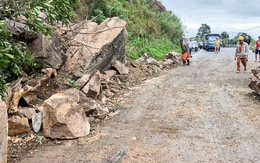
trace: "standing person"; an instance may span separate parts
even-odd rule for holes
[[[259,61],[258,62],[260,62],[260,36],[258,36],[258,40],[256,41],[255,50],[255,62],[257,62],[257,56],[258,54],[259,56]]]
[[[182,58],[183,64],[185,67],[187,61],[187,65],[190,65],[189,56],[188,48],[187,44],[182,40],[184,39],[180,39],[180,41],[182,52]]]
[[[239,42],[236,49],[235,56],[235,60],[237,60],[237,73],[241,72],[240,71],[240,63],[241,61],[244,67],[244,71],[246,71],[247,65],[247,60],[249,49],[248,44],[244,42],[244,38],[243,36],[239,36],[239,39],[238,37]]]
[[[251,41],[248,36],[249,35],[246,35],[244,41],[245,42],[247,43],[250,48],[251,45]]]
[[[251,46],[251,41],[248,36],[249,35],[246,35],[244,41],[245,42],[248,44],[249,48],[249,51]],[[247,60],[248,62],[248,57]]]
[[[192,53],[193,42],[191,37],[190,40],[188,42],[189,51],[189,55],[192,59],[191,51]]]
[[[219,48],[220,42],[218,38],[217,37],[214,43],[215,51],[215,53],[218,53],[219,52]]]

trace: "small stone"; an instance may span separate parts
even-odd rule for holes
[[[37,133],[40,131],[42,122],[42,113],[40,112],[38,113],[36,113],[35,116],[32,117],[32,122],[33,130]]]

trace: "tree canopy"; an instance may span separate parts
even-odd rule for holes
[[[211,32],[211,27],[209,25],[205,24],[201,24],[201,26],[198,30],[197,36],[198,38],[202,38],[204,34],[210,34]]]
[[[225,31],[224,30],[221,34],[222,39],[229,39],[229,34]]]

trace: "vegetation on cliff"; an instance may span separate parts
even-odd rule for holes
[[[182,24],[179,18],[171,12],[163,11],[158,10],[157,6],[151,4],[152,0],[128,0],[124,1],[118,0],[99,0],[92,3],[89,10],[90,12],[88,18],[98,23],[102,22],[105,18],[110,17],[116,16],[122,18],[128,23],[127,28],[128,35],[127,38],[127,45],[126,45],[128,57],[132,59],[136,59],[144,53],[149,53],[153,57],[157,59],[161,59],[167,53],[171,51],[179,51],[178,42],[179,38],[183,36]]]
[[[41,0],[34,0],[30,1],[24,0],[4,0],[0,2],[0,61],[0,95],[3,96],[3,93],[7,87],[9,82],[13,80],[23,73],[30,74],[36,70],[39,66],[35,62],[27,47],[27,44],[34,35],[41,32],[46,35],[51,35],[55,23],[60,22],[66,25],[70,22],[74,21],[79,21],[87,18],[99,23],[100,23],[108,17],[113,17],[115,16],[124,19],[127,23],[127,27],[126,46],[127,54],[130,59],[137,59],[145,53],[149,53],[153,57],[159,60],[167,53],[171,51],[180,51],[178,43],[179,38],[183,36],[182,24],[179,18],[171,12],[164,11],[160,11],[156,5],[150,5],[155,0],[68,0],[51,0],[47,1]],[[13,21],[21,22],[29,26],[29,32],[24,35],[20,35],[19,38],[13,35],[11,31],[7,30],[6,19]],[[44,13],[44,16],[43,16],[38,13]]]

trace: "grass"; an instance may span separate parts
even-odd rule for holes
[[[100,23],[108,17],[112,17],[116,16],[125,20],[127,23],[126,29],[128,33],[127,38],[126,48],[127,52],[127,56],[131,59],[137,59],[145,53],[149,53],[152,57],[158,60],[162,59],[164,56],[166,54],[173,51],[180,52],[180,48],[179,44],[177,40],[183,36],[183,26],[181,21],[176,15],[171,12],[158,12],[158,10],[150,6],[149,2],[153,0],[133,0],[129,1],[115,0],[97,0],[90,5],[90,11],[88,16],[91,20],[91,18],[98,23]]]
[[[153,58],[157,60],[161,60],[167,53],[175,51],[176,52],[180,52],[180,46],[177,45],[172,42],[167,36],[163,35],[163,36],[155,38],[156,37],[149,39],[141,37],[135,37],[128,41],[126,48],[127,52],[127,56],[131,59],[136,59],[140,57],[145,53],[146,53],[150,54]]]

